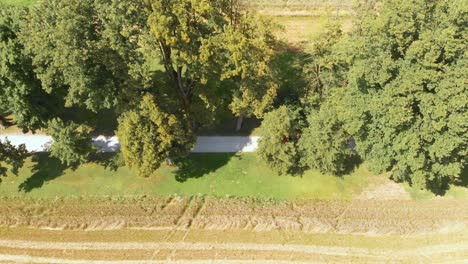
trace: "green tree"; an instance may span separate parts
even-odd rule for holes
[[[299,162],[300,158],[297,145],[300,136],[300,132],[303,125],[302,117],[299,109],[295,109],[295,107],[282,105],[277,109],[267,113],[265,116],[261,126],[261,137],[259,141],[259,145],[257,150],[258,154],[273,170],[282,175],[287,174],[294,174],[299,173],[302,169]]]
[[[307,84],[301,95],[300,100],[304,107],[310,109],[320,109],[321,104],[328,100],[335,90],[340,89],[347,83],[348,62],[349,58],[347,52],[348,48],[343,40],[345,36],[342,31],[341,25],[342,21],[337,20],[327,22],[321,32],[315,36],[307,49],[309,64],[305,65],[303,69],[305,78],[307,80]]]
[[[346,123],[346,129],[356,140],[358,152],[371,166],[374,172],[379,173],[390,171],[394,180],[406,180],[418,187],[439,190],[446,182],[457,182],[465,166],[468,148],[467,114],[468,98],[467,81],[468,6],[465,1],[456,0],[452,1],[398,0],[396,1],[382,1],[377,5],[372,5],[373,1],[362,4],[355,23],[355,28],[349,41],[352,47],[349,51],[349,56],[352,60],[348,75],[346,106],[342,108]]]
[[[25,54],[23,45],[18,38],[21,23],[23,23],[28,9],[16,6],[0,4],[0,113],[14,114],[17,126],[23,129],[24,133],[30,130],[34,131],[44,126],[49,116],[50,112],[54,110],[53,104],[56,100],[47,94],[41,89],[41,85],[34,72],[32,62],[29,56]]]
[[[64,164],[68,166],[75,166],[87,162],[90,154],[95,150],[90,135],[91,128],[83,125],[79,125],[73,122],[68,122],[66,123],[60,119],[56,118],[49,121],[47,132],[53,139],[52,145],[50,146],[51,156],[59,159]]]
[[[137,90],[147,87],[141,83],[141,68],[143,57],[139,51],[139,40],[143,35],[148,33],[146,21],[148,8],[144,1],[90,0],[44,0],[34,6],[28,16],[28,22],[22,27],[20,38],[28,55],[32,57],[32,64],[44,90],[49,93],[60,93],[66,107],[77,106],[96,112],[102,109],[112,109],[120,106],[125,107],[135,96]]]
[[[349,164],[353,161],[354,154],[350,146],[351,136],[345,130],[342,122],[336,112],[336,107],[332,105],[334,100],[329,98],[321,106],[320,110],[314,110],[307,116],[307,126],[303,130],[301,137],[298,144],[301,157],[301,161],[305,167],[319,170],[324,173],[340,174],[346,172]]]
[[[24,163],[24,159],[27,155],[27,151],[24,144],[17,147],[11,144],[11,142],[7,140],[3,141],[0,141],[0,162],[5,163],[11,166],[11,171],[17,175],[18,169],[22,167]],[[0,176],[5,176],[8,168],[1,166],[4,164],[0,164]]]
[[[270,61],[273,53],[272,48],[273,38],[267,22],[258,17],[242,11],[236,1],[232,0],[211,1],[207,0],[193,1],[183,0],[152,1],[152,11],[148,21],[154,39],[146,44],[159,50],[159,63],[163,65],[164,72],[168,76],[164,93],[170,95],[179,101],[179,109],[187,115],[191,123],[208,124],[214,121],[219,110],[229,106],[234,113],[240,115],[252,115],[261,116],[271,105],[276,95],[277,87],[270,68]]]
[[[124,113],[119,119],[119,126],[116,134],[119,138],[122,153],[128,166],[137,168],[139,175],[146,177],[150,176],[163,162],[169,158],[175,158],[184,156],[188,154],[193,146],[195,139],[187,122],[183,121],[183,117],[164,112],[158,104],[155,97],[150,94],[146,94],[142,99],[138,108]]]
[[[295,103],[300,104],[303,111],[295,112],[290,108],[284,106],[266,115],[262,125],[265,139],[261,141],[259,151],[264,159],[273,167],[282,173],[286,173],[290,170],[295,171],[312,168],[325,173],[339,174],[344,173],[352,162],[354,154],[349,145],[352,136],[344,129],[344,124],[337,108],[341,103],[343,85],[345,85],[348,68],[347,58],[340,55],[347,50],[343,40],[344,36],[339,21],[331,21],[325,25],[323,32],[314,38],[307,50],[307,59],[308,63],[304,66],[302,75],[307,83],[295,88],[298,97]],[[294,130],[295,136],[287,142],[272,144],[267,143],[275,139],[283,139],[290,129]],[[293,124],[288,120],[294,120]]]
[[[310,57],[310,64],[304,67],[304,72],[308,81],[308,85],[302,98],[301,102],[307,110],[307,126],[303,131],[299,142],[301,157],[301,161],[305,167],[316,169],[324,173],[339,174],[345,173],[354,160],[355,155],[350,147],[351,136],[345,129],[340,107],[343,99],[343,88],[347,82],[347,75],[349,68],[348,46],[340,25],[341,21],[330,21],[325,25],[324,29],[312,42],[308,50]]]
[[[20,126],[23,112],[31,116],[36,128],[46,127],[48,132],[54,137],[55,141],[51,148],[52,154],[68,165],[78,164],[87,160],[91,150],[89,134],[91,128],[96,128],[98,112],[110,108],[110,116],[117,116],[128,108],[132,108],[144,92],[155,87],[155,79],[144,59],[140,46],[141,39],[150,34],[147,24],[149,6],[146,1],[96,0],[79,1],[75,0],[45,0],[30,8],[29,12],[23,12],[21,18],[25,18],[24,22],[15,25],[4,42],[12,47],[7,51],[5,74],[15,86],[8,84],[11,89],[0,95],[9,103],[5,104],[18,120]],[[24,100],[38,102],[38,104],[25,104]],[[20,78],[24,76],[30,78],[29,83]],[[47,110],[45,118],[40,110]],[[14,64],[10,63],[14,58]]]

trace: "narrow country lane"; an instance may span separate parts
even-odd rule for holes
[[[192,152],[195,153],[226,153],[249,152],[253,152],[257,149],[259,137],[255,136],[198,136],[196,144]],[[33,152],[46,152],[52,142],[52,137],[45,135],[16,134],[14,135],[0,135],[0,140],[3,141],[7,139],[13,144],[17,146],[24,143],[28,151]],[[93,138],[93,144],[99,148],[103,152],[115,152],[120,147],[117,136],[108,137],[104,136],[98,136]]]

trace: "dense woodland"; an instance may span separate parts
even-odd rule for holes
[[[102,127],[102,116],[115,122],[115,133],[121,142],[121,151],[114,158],[117,164],[136,168],[141,176],[148,176],[168,159],[176,160],[189,154],[199,130],[222,122],[227,113],[239,117],[255,117],[262,120],[259,156],[276,171],[284,175],[299,175],[308,168],[337,175],[347,172],[363,160],[375,174],[387,173],[396,181],[406,181],[419,188],[436,189],[461,181],[465,171],[468,146],[468,96],[467,83],[468,3],[462,0],[445,1],[439,0],[379,0],[359,1],[354,7],[352,31],[344,34],[339,20],[329,19],[324,31],[302,50],[300,67],[285,64],[282,52],[288,44],[275,38],[276,25],[234,0],[162,0],[158,1],[102,0],[44,0],[30,8],[4,5],[0,7],[0,115],[13,115],[17,126],[25,132],[45,131],[55,139],[50,154],[68,166],[76,166],[89,160],[96,150],[91,143],[91,135]],[[24,147],[14,147],[8,142],[0,142],[0,160],[6,162],[14,171],[20,167],[26,154]]]

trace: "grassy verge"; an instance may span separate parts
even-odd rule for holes
[[[51,158],[46,154],[37,154],[27,159],[24,167],[20,169],[18,176],[9,175],[3,179],[0,185],[0,196],[12,197],[17,196],[24,196],[40,198],[62,196],[113,195],[170,195],[174,194],[185,195],[205,195],[250,197],[289,200],[298,198],[319,199],[349,199],[355,194],[359,192],[377,177],[372,175],[362,166],[356,169],[352,174],[341,177],[325,175],[315,171],[308,171],[302,177],[278,176],[273,172],[253,154],[194,154],[180,163],[179,168],[163,166],[148,178],[138,177],[134,171],[126,167],[121,167],[115,171],[108,169],[97,163],[87,163],[75,169],[63,167],[58,160]]]
[[[135,171],[127,167],[122,167],[115,170],[106,167],[100,162],[91,162],[74,169],[65,167],[56,159],[50,157],[45,153],[33,155],[26,160],[25,164],[17,176],[9,174],[0,184],[0,196],[11,197],[26,197],[43,198],[77,196],[91,196],[154,195],[198,195],[248,197],[267,199],[289,200],[302,199],[321,199],[325,200],[338,199],[347,200],[360,193],[365,188],[371,184],[382,184],[385,180],[384,176],[376,176],[370,173],[363,164],[350,174],[340,177],[323,174],[316,171],[307,171],[301,176],[278,176],[253,153],[235,154],[193,154],[178,163],[178,168],[164,165],[154,173],[151,177],[143,178],[136,175]],[[468,199],[468,188],[459,186],[451,186],[444,196],[460,199]],[[405,185],[412,198],[418,200],[434,199],[435,195],[427,191],[417,191]]]

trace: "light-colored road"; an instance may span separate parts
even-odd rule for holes
[[[196,144],[192,152],[199,153],[215,153],[238,152],[254,152],[258,146],[259,136],[198,136]]]
[[[279,244],[265,243],[261,244],[251,243],[217,243],[189,242],[122,242],[61,242],[39,241],[9,240],[0,240],[0,247],[5,248],[36,249],[63,250],[61,251],[74,250],[158,250],[164,249],[181,250],[196,250],[201,251],[216,250],[258,251],[277,251],[342,256],[368,257],[369,256],[397,256],[395,255],[406,256],[423,255],[428,256],[437,254],[468,250],[468,246],[466,243],[446,244],[441,244],[419,247],[415,249],[376,249],[349,247],[293,244]]]
[[[257,149],[259,137],[249,136],[199,136],[192,152],[197,153],[226,153],[249,152],[253,152]],[[53,141],[50,136],[42,135],[0,135],[0,140],[3,141],[7,139],[13,144],[17,146],[24,143],[28,151],[33,152],[46,152]],[[120,147],[117,136],[110,137],[99,136],[94,138],[93,139],[93,144],[99,148],[103,152],[115,152]]]

